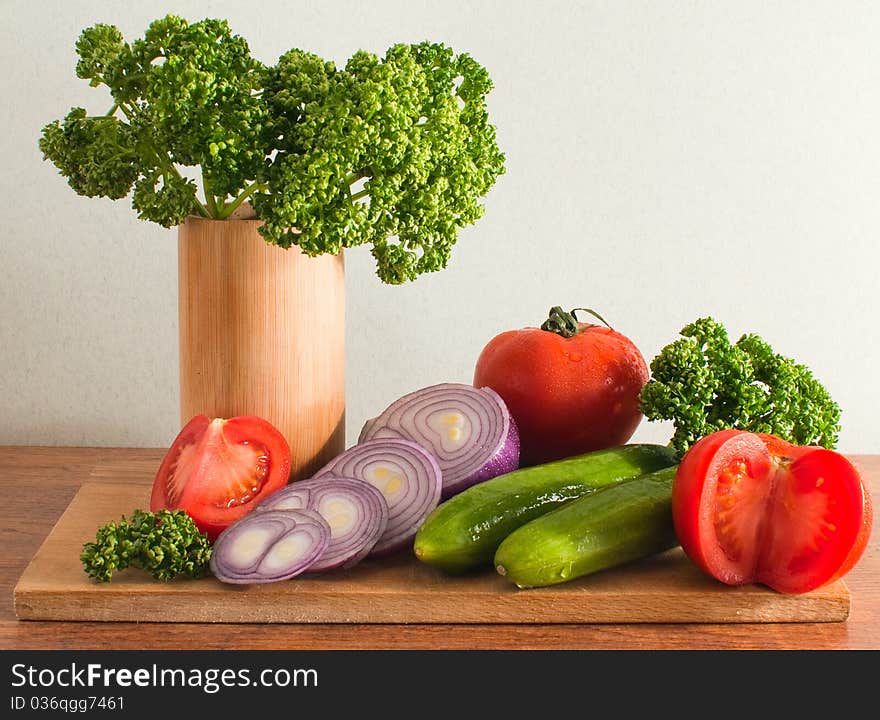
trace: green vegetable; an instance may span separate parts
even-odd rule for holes
[[[532,587],[553,585],[667,550],[678,545],[672,518],[672,485],[677,467],[670,467],[606,488],[574,500],[524,525],[510,534],[498,547],[494,560],[497,571],[520,587]]]
[[[130,521],[123,516],[119,523],[109,523],[98,529],[94,543],[86,543],[83,547],[81,558],[85,571],[89,576],[103,582],[110,581],[114,571],[135,567],[145,570],[158,580],[167,581],[181,574],[195,579],[206,573],[212,550],[207,536],[200,532],[191,518],[183,511],[160,510],[154,513],[135,510]]]
[[[562,504],[603,487],[631,479],[642,474],[670,466],[676,462],[676,453],[663,446],[634,444],[589,453],[559,461],[521,469],[473,486],[439,505],[426,519],[417,533],[414,543],[414,552],[420,560],[449,572],[462,572],[490,562],[498,546],[506,536],[520,526]]]
[[[206,20],[192,24],[171,15],[151,23],[143,38],[127,44],[115,26],[99,24],[84,30],[75,46],[79,57],[75,73],[94,87],[105,84],[112,97],[112,108],[104,115],[90,116],[81,108],[73,108],[61,124],[57,121],[45,126],[39,145],[46,159],[51,160],[76,192],[89,197],[123,198],[134,188],[132,204],[140,217],[168,227],[181,223],[191,212],[207,217],[224,217],[227,209],[224,199],[251,191],[251,182],[262,172],[267,154],[268,107],[258,94],[266,71],[262,64],[250,57],[247,41],[231,33],[225,20]],[[180,166],[200,166],[206,201],[199,202],[196,183],[182,175]]]
[[[191,214],[225,220],[245,201],[251,201],[266,240],[284,247],[296,245],[312,256],[364,244],[371,245],[381,280],[395,284],[446,266],[459,229],[479,219],[485,208],[478,202],[504,170],[504,160],[488,117],[486,97],[493,86],[486,70],[467,54],[456,55],[442,44],[395,45],[381,58],[361,50],[341,68],[299,48],[285,53],[273,67],[252,59],[246,40],[232,33],[225,21],[207,19],[193,24],[171,15],[151,23],[143,38],[127,44],[116,27],[100,23],[83,31],[77,43],[77,76],[109,89],[113,105],[105,115],[90,116],[80,107],[44,128],[39,146],[78,194],[119,199],[132,192],[132,204],[140,217],[171,228]],[[200,186],[180,170],[187,166],[200,169]]]
[[[458,229],[477,220],[484,212],[477,199],[487,192],[503,169],[504,157],[498,148],[486,108],[486,96],[493,86],[486,70],[466,54],[455,56],[451,49],[438,44],[394,45],[383,58],[357,51],[342,70],[300,49],[287,52],[269,72],[265,93],[272,117],[280,118],[278,152],[264,177],[268,192],[253,196],[254,209],[265,222],[261,233],[281,246],[297,244],[310,256],[370,242],[381,280],[395,284],[446,266]],[[363,188],[352,193],[352,185],[363,180]]]
[[[807,367],[774,352],[768,343],[755,334],[744,335],[734,344],[730,343],[725,328],[712,318],[702,318],[688,325],[681,332],[682,337],[663,348],[651,363],[652,378],[641,392],[641,410],[649,420],[672,420],[675,428],[670,444],[681,454],[702,437],[723,429],[738,429],[761,433],[770,433],[796,445],[817,445],[831,449],[836,445],[840,428],[840,408]]]

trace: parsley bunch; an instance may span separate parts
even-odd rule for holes
[[[84,544],[81,557],[85,572],[91,577],[103,582],[110,581],[114,572],[136,566],[148,572],[157,580],[168,581],[179,575],[196,578],[206,574],[212,550],[206,535],[200,532],[191,518],[183,511],[160,510],[155,513],[135,510],[130,521],[123,516],[118,524],[111,522],[98,529],[95,542]]]
[[[649,420],[672,420],[675,428],[670,445],[682,454],[701,437],[722,429],[739,429],[759,433],[770,433],[796,445],[817,445],[831,449],[836,445],[840,428],[841,409],[807,367],[775,352],[767,342],[755,334],[744,335],[733,345],[723,325],[711,318],[701,318],[682,329],[680,338],[663,348],[651,363],[652,378],[641,392],[641,410]]]
[[[208,20],[190,24],[178,17],[169,16],[151,23],[143,38],[127,44],[116,27],[102,24],[85,29],[75,45],[79,58],[75,73],[94,87],[106,85],[114,103],[105,115],[89,116],[83,108],[73,108],[62,122],[56,121],[44,127],[39,145],[46,159],[51,160],[76,192],[86,196],[125,197],[133,189],[132,204],[139,217],[171,228],[192,212],[207,217],[224,217],[217,199],[241,193],[264,165],[265,149],[262,139],[268,111],[257,95],[266,69],[250,56],[247,41],[231,33],[226,21]],[[183,176],[181,166],[200,166],[205,200],[199,201],[196,182]]]
[[[172,228],[191,214],[225,220],[244,202],[251,201],[265,239],[286,248],[295,245],[314,256],[364,244],[371,244],[379,278],[388,283],[400,283],[446,266],[459,229],[479,219],[485,210],[480,201],[505,168],[488,115],[486,97],[493,86],[486,70],[467,54],[456,55],[443,44],[394,45],[381,57],[360,50],[341,68],[299,48],[288,51],[271,68],[252,58],[246,40],[232,33],[225,21],[207,19],[193,24],[171,15],[151,23],[143,38],[127,44],[115,26],[98,24],[83,31],[77,43],[77,76],[108,88],[114,104],[105,115],[89,116],[83,108],[73,108],[64,119],[44,126],[39,146],[79,195],[120,199],[130,194],[139,217]],[[195,166],[200,184],[181,171]]]

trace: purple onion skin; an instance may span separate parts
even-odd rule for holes
[[[310,573],[322,573],[339,568],[344,569],[351,568],[371,553],[374,547],[380,539],[387,526],[388,518],[388,508],[384,496],[372,485],[364,481],[353,478],[345,478],[365,486],[364,491],[371,494],[375,500],[374,513],[375,527],[357,552],[348,556],[340,556],[331,564],[325,564],[321,557],[315,563],[306,570]],[[333,479],[333,475],[326,475],[311,479],[316,482]]]
[[[222,582],[229,584],[249,585],[283,581],[304,573],[325,552],[330,540],[330,529],[328,524],[318,513],[308,510],[268,510],[262,513],[250,513],[223,531],[214,543],[214,551],[209,562],[209,566],[213,575]],[[305,559],[299,561],[292,570],[276,575],[264,575],[250,574],[242,575],[226,573],[222,567],[219,553],[223,551],[222,539],[241,530],[239,526],[247,524],[256,524],[269,518],[290,525],[286,530],[278,533],[274,540],[262,557],[265,557],[274,545],[296,529],[298,525],[304,522],[318,529],[313,547]]]
[[[515,470],[519,468],[520,442],[519,431],[513,418],[500,395],[489,387],[476,389],[493,397],[509,420],[507,433],[496,452],[480,467],[467,476],[450,483],[444,478],[441,496],[441,502],[458,493],[474,485]],[[367,420],[361,429],[358,442],[363,442],[368,436],[375,437],[377,423],[381,416]],[[418,443],[418,441],[394,428],[380,428],[397,437]],[[431,447],[424,448],[430,453]]]
[[[298,483],[303,481],[298,481],[289,484],[275,491],[261,500],[259,504],[255,506],[253,512],[262,512],[270,510],[278,509],[277,504],[283,496],[291,494],[301,494],[302,488],[297,487]],[[308,498],[309,493],[307,489],[304,494],[307,496],[306,502],[302,505],[303,509],[308,507]],[[292,508],[279,508],[282,509],[294,509]]]
[[[394,542],[381,545],[373,548],[369,555],[372,558],[381,558],[390,556],[396,554],[405,548],[411,548],[416,533],[420,524],[412,530],[413,531],[405,536],[402,536]],[[423,516],[422,521],[425,521]]]
[[[520,452],[520,439],[518,430],[512,415],[509,418],[509,427],[508,432],[498,452],[494,455],[475,472],[452,485],[442,487],[441,502],[461,492],[474,485],[518,469]]]
[[[421,458],[426,466],[430,469],[430,476],[436,478],[436,484],[430,490],[429,502],[424,508],[424,512],[401,534],[390,541],[380,537],[378,541],[369,554],[370,557],[385,557],[396,553],[406,547],[410,547],[417,531],[426,516],[439,504],[442,485],[442,474],[436,459],[432,453],[419,444],[410,439],[399,438],[379,438],[372,441],[359,442],[332,460],[317,472],[314,479],[319,479],[325,476],[340,472],[339,467],[343,466],[353,451],[360,446],[362,451],[366,443],[375,443],[375,447],[380,447],[384,444],[389,444],[407,449],[408,452]]]
[[[355,478],[324,472],[311,478],[294,482],[276,491],[267,497],[255,508],[253,512],[263,512],[277,509],[277,504],[287,496],[294,495],[304,498],[304,508],[317,512],[316,501],[319,488],[342,481],[343,486],[354,483],[360,491],[370,497],[369,503],[374,514],[375,527],[364,539],[364,544],[352,555],[341,555],[331,563],[326,563],[326,557],[321,557],[305,571],[309,573],[322,573],[339,568],[346,569],[352,567],[369,554],[384,533],[388,520],[388,509],[385,499],[379,491],[368,482]]]

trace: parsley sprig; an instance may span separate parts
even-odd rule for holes
[[[84,544],[81,557],[85,572],[91,577],[103,582],[110,581],[114,572],[131,567],[142,568],[159,581],[168,581],[180,575],[196,578],[206,574],[212,550],[206,535],[200,532],[191,518],[183,511],[160,510],[154,513],[135,509],[129,521],[123,516],[119,522],[110,522],[98,529],[95,542]]]
[[[735,343],[731,343],[725,327],[711,317],[699,319],[683,328],[680,337],[662,349],[651,363],[652,378],[641,392],[641,408],[648,420],[672,420],[675,426],[670,445],[682,454],[701,437],[722,429],[739,429],[759,433],[770,433],[796,445],[817,445],[830,449],[836,446],[840,425],[841,409],[807,366],[775,352],[769,344],[756,334],[745,334]]]

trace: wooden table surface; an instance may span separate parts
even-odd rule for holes
[[[5,501],[0,508],[0,535],[4,550],[0,558],[0,649],[521,649],[880,649],[880,554],[876,531],[859,565],[845,578],[852,597],[850,618],[844,623],[726,624],[536,625],[263,625],[60,622],[18,621],[13,610],[13,589],[18,578],[81,484],[90,478],[97,465],[113,461],[135,461],[157,467],[164,451],[151,449],[0,447],[0,481]],[[869,483],[876,506],[880,482],[880,456],[851,456]]]

